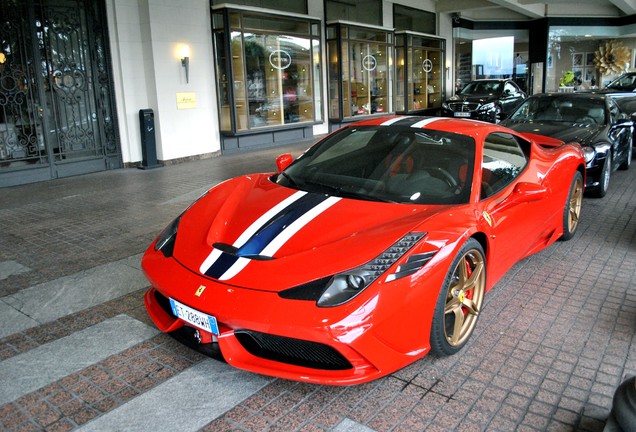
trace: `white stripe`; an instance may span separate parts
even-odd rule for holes
[[[279,203],[264,214],[258,219],[246,230],[241,235],[234,243],[233,245],[238,248],[242,247],[247,241],[273,217],[281,211],[308,193],[304,191],[298,191]]]
[[[422,128],[426,126],[431,123],[439,120],[439,118],[435,117],[427,119],[426,119],[419,122],[413,124],[411,127],[416,128]]]
[[[269,243],[261,253],[261,255],[268,256],[272,256],[296,233],[307,224],[341,199],[338,197],[330,197],[306,213],[291,224]]]
[[[129,432],[170,432],[177,431],[181,432],[198,431],[213,419],[218,418],[274,380],[267,377],[235,369],[227,364],[211,359],[207,359],[175,375],[169,380],[141,394],[115,409],[100,416],[76,429],[82,432],[124,431]]]
[[[158,334],[159,330],[126,315],[121,314],[64,337],[37,347],[18,355],[9,358],[0,362],[0,406],[20,398],[29,393],[46,386],[134,346],[151,338]]]
[[[281,211],[308,193],[304,191],[298,191],[270,209],[249,226],[239,237],[234,243],[233,246],[239,248],[245,244],[253,235],[273,217]],[[218,259],[222,254],[222,252],[214,248],[199,268],[200,273],[205,274]]]
[[[313,208],[295,221],[286,228],[267,245],[259,255],[272,256],[277,251],[295,234],[312,220],[341,199],[338,197],[331,197]],[[229,280],[235,276],[246,267],[250,260],[245,258],[241,258],[231,266],[218,280]]]
[[[381,126],[388,126],[393,124],[397,122],[411,117],[412,116],[402,116],[394,118],[382,123]]]
[[[202,264],[199,269],[200,273],[205,274],[214,263],[222,254],[220,250],[213,248],[212,252],[207,257]]]

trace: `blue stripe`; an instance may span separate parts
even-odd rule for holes
[[[222,254],[214,263],[205,273],[206,275],[216,279],[218,279],[240,258],[223,252]]]
[[[260,254],[267,245],[291,224],[310,210],[324,201],[329,197],[325,195],[315,194],[307,194],[276,215],[260,229],[238,250],[237,255],[247,257]]]
[[[240,257],[248,257],[258,255],[262,252],[264,248],[292,223],[319,204],[328,199],[328,196],[319,194],[306,194],[284,209],[273,217],[265,224],[241,247],[237,250],[236,254],[229,254],[224,252],[205,273],[208,276],[218,279],[236,263]]]

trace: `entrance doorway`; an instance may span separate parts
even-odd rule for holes
[[[122,163],[114,109],[114,95],[110,71],[105,8],[102,1],[78,0],[0,0],[0,103],[0,187],[51,179],[121,167]]]

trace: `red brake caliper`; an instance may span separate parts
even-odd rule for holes
[[[470,266],[469,260],[465,258],[465,262],[467,279],[471,277],[473,271]],[[472,289],[468,291],[465,291],[465,297],[469,299],[472,299],[473,294],[473,290]],[[463,314],[467,316],[468,313],[466,309],[462,309]]]

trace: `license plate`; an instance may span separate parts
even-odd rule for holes
[[[454,115],[456,117],[470,117],[471,115],[471,113],[469,112],[455,112]]]
[[[202,329],[215,335],[219,335],[219,331],[217,321],[215,317],[206,314],[189,307],[171,298],[169,299],[173,314],[192,325],[198,328]]]

